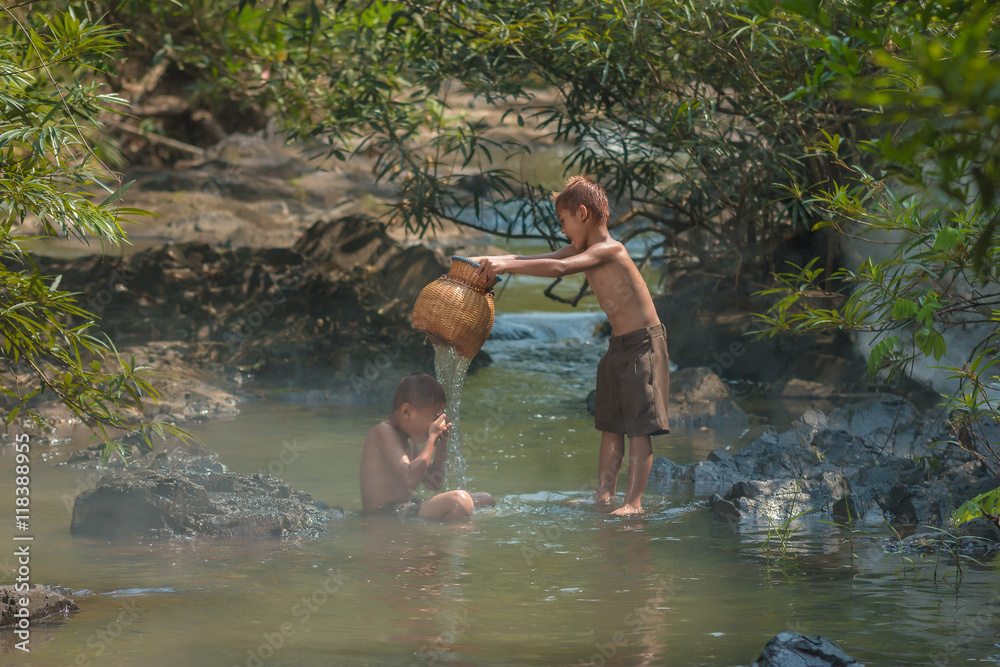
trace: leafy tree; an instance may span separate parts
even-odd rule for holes
[[[955,432],[954,442],[1000,478],[1000,447],[991,439],[989,427],[1000,415],[997,383],[1000,257],[998,175],[1000,171],[1000,60],[1000,6],[986,1],[933,3],[851,3],[852,23],[835,23],[827,3],[783,2],[783,9],[794,9],[825,34],[826,55],[822,67],[834,73],[831,85],[837,95],[873,109],[873,118],[889,131],[881,138],[861,145],[878,159],[875,168],[867,168],[844,156],[844,139],[834,134],[817,143],[814,150],[841,168],[843,176],[818,187],[789,186],[804,204],[824,212],[818,227],[831,227],[841,234],[872,242],[877,251],[859,266],[828,273],[814,263],[780,274],[776,305],[761,319],[767,332],[841,329],[870,335],[869,371],[905,379],[917,363],[940,363],[953,383],[944,396]],[[975,342],[964,358],[949,348],[949,332],[975,331]],[[869,53],[879,67],[866,72],[849,66],[859,53]],[[993,508],[1000,496],[1000,488],[976,500],[978,506]],[[974,516],[968,506],[957,517],[960,522]],[[830,278],[842,287],[828,290]]]
[[[829,95],[796,95],[802,84],[826,73],[815,68],[822,55],[819,30],[793,13],[761,12],[756,2],[675,0],[634,3],[530,0],[522,3],[365,2],[318,9],[286,36],[287,58],[273,63],[273,102],[279,116],[290,121],[296,137],[325,143],[330,154],[345,158],[367,152],[376,155],[376,176],[400,186],[393,219],[420,232],[444,219],[513,236],[558,237],[545,186],[506,166],[505,158],[530,153],[535,144],[507,138],[503,125],[535,125],[552,141],[569,144],[568,170],[589,172],[630,208],[617,219],[626,239],[644,231],[660,238],[660,248],[681,246],[729,275],[759,276],[777,246],[794,233],[805,231],[809,211],[777,186],[794,177],[812,183],[828,178],[828,164],[803,150],[826,130],[854,136],[866,111]],[[506,112],[478,118],[461,108],[470,93]],[[539,90],[556,91],[554,101],[540,101]]]
[[[772,268],[776,249],[792,235],[807,233],[811,211],[778,186],[792,182],[817,183],[829,178],[829,163],[804,151],[824,131],[864,139],[866,109],[830,95],[801,94],[832,75],[817,65],[824,60],[823,31],[797,14],[769,9],[767,3],[736,0],[654,0],[635,3],[532,0],[517,3],[381,1],[323,3],[310,0],[168,3],[113,0],[72,4],[132,27],[125,39],[127,62],[105,75],[110,87],[136,103],[166,71],[185,74],[193,106],[205,106],[221,119],[230,99],[243,109],[261,109],[284,122],[292,137],[341,159],[372,155],[376,177],[399,187],[392,219],[420,233],[447,220],[512,236],[558,239],[548,192],[557,183],[540,181],[512,166],[541,143],[514,139],[522,125],[535,128],[541,141],[569,147],[566,170],[593,174],[624,206],[615,222],[623,240],[645,232],[670,253],[677,247],[733,278],[758,278]],[[470,95],[489,103],[497,112],[484,115],[467,111]],[[161,135],[169,129],[146,118],[138,129]]]
[[[133,360],[121,359],[110,340],[98,332],[94,316],[78,303],[79,294],[60,289],[61,276],[42,276],[25,245],[33,239],[18,231],[28,222],[41,226],[43,237],[74,238],[117,245],[128,241],[122,225],[143,212],[121,206],[121,195],[127,184],[100,159],[95,150],[97,114],[120,109],[121,97],[103,91],[91,74],[113,64],[122,31],[78,16],[71,11],[50,14],[31,12],[23,15],[10,7],[0,33],[0,291],[0,346],[5,374],[0,377],[6,424],[25,416],[44,428],[44,420],[30,406],[31,399],[51,391],[105,443],[104,457],[126,448],[115,439],[124,431],[135,431],[147,445],[152,434],[184,434],[170,424],[142,420],[143,400],[157,398],[156,390]],[[104,189],[104,201],[94,199],[93,188]],[[109,359],[115,370],[104,370]]]

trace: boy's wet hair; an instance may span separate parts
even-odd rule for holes
[[[445,391],[440,383],[429,375],[422,373],[416,373],[404,377],[398,384],[393,397],[393,410],[398,409],[403,403],[407,403],[418,409],[422,409],[429,406],[444,405],[446,401]]]
[[[597,224],[607,224],[609,220],[609,205],[605,189],[586,175],[579,175],[570,178],[562,191],[553,195],[556,210],[569,210],[574,211],[581,205],[586,206],[590,214],[595,216]]]

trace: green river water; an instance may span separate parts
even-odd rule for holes
[[[791,536],[785,558],[765,557],[762,534],[740,534],[702,505],[705,496],[684,487],[646,495],[643,519],[617,520],[594,511],[587,502],[595,479],[598,439],[583,403],[604,344],[588,335],[598,315],[575,315],[533,296],[537,283],[520,277],[500,294],[498,327],[520,312],[519,326],[556,329],[551,340],[489,341],[495,364],[468,377],[461,410],[469,488],[493,492],[499,504],[456,526],[360,515],[358,472],[363,435],[387,413],[387,406],[343,407],[288,393],[244,406],[239,417],[200,424],[192,429],[234,472],[271,472],[349,514],[317,540],[122,540],[115,543],[69,535],[72,498],[93,483],[92,471],[49,465],[41,457],[59,458],[85,442],[33,447],[31,580],[68,587],[83,611],[66,620],[32,626],[29,654],[14,651],[11,631],[0,630],[0,663],[23,665],[298,665],[749,665],[771,636],[787,629],[827,636],[868,665],[1000,663],[1000,562],[964,565],[960,579],[951,560],[884,552],[880,543],[859,536],[851,546],[846,530],[813,520]],[[731,444],[740,433],[678,429],[654,440],[654,452],[681,462],[700,460],[715,447]],[[10,583],[14,549],[12,448],[0,448],[0,560],[3,583]],[[863,529],[886,538],[890,529],[874,521]],[[558,340],[575,326],[581,337]]]

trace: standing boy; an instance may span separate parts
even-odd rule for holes
[[[472,493],[462,490],[447,491],[424,500],[414,494],[421,481],[435,492],[443,486],[444,464],[447,458],[447,436],[450,425],[444,412],[446,397],[442,387],[431,375],[415,374],[403,378],[395,389],[391,416],[370,430],[365,439],[360,468],[360,481],[363,510],[447,522],[463,519],[471,515],[475,505],[495,505],[493,497],[487,493]]]
[[[652,465],[651,435],[668,432],[667,406],[669,386],[669,364],[664,326],[659,320],[646,284],[623,244],[612,238],[608,230],[609,206],[604,189],[585,175],[570,178],[565,188],[555,196],[556,213],[570,245],[550,253],[531,256],[508,255],[472,258],[481,264],[478,272],[490,280],[497,274],[510,273],[555,278],[583,272],[601,307],[608,316],[612,329],[608,350],[598,365],[595,404],[595,427],[602,432],[595,503],[613,503],[615,498],[617,477],[624,455],[624,437],[629,437],[629,470],[624,505],[612,513],[620,515],[641,512],[642,497]]]

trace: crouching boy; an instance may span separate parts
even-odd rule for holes
[[[448,433],[450,425],[444,412],[446,397],[442,386],[431,375],[413,374],[402,379],[395,390],[391,416],[370,430],[365,439],[360,469],[361,496],[364,511],[402,516],[413,516],[427,520],[449,522],[469,517],[477,505],[494,506],[495,501],[489,493],[471,494],[464,490],[447,491],[424,500],[413,493],[421,483],[436,492],[442,487],[448,451]]]

